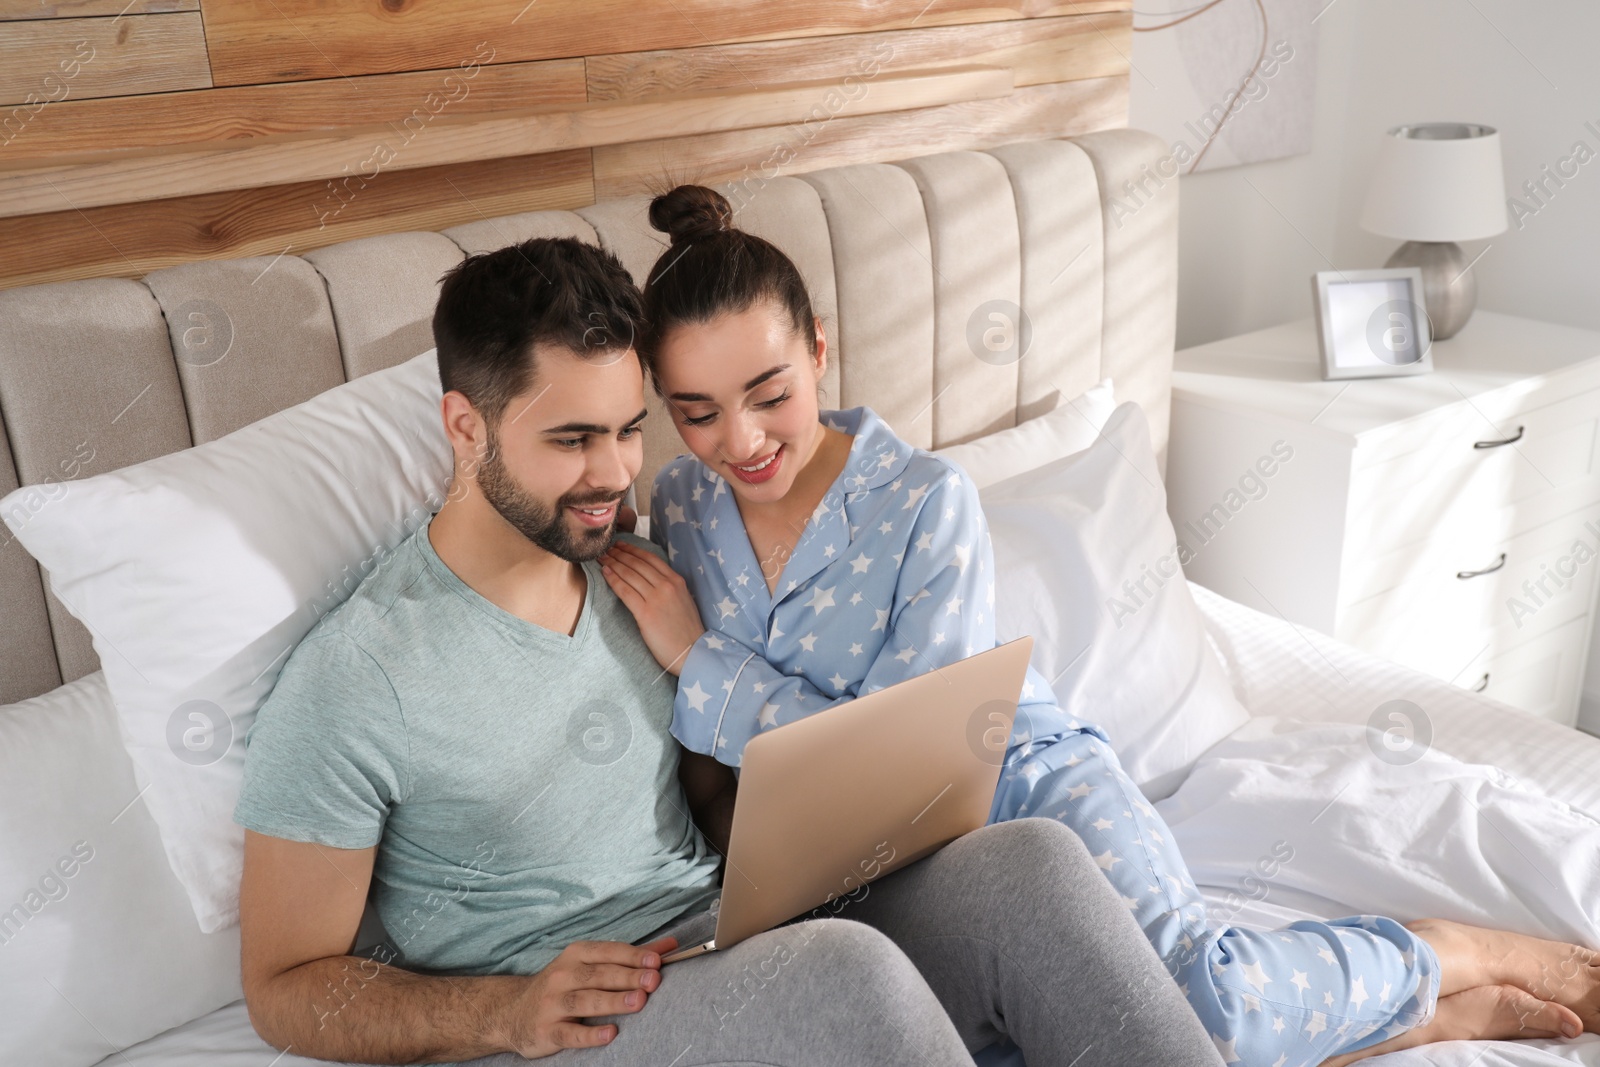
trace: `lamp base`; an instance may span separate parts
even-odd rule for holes
[[[1442,340],[1454,336],[1469,320],[1475,308],[1477,296],[1476,280],[1468,260],[1459,245],[1454,242],[1428,242],[1408,241],[1400,246],[1384,265],[1389,268],[1418,267],[1423,277],[1423,302],[1431,322],[1431,336],[1433,340]]]

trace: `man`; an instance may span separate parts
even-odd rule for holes
[[[1075,835],[1044,819],[987,827],[876,883],[840,917],[812,918],[662,970],[660,954],[711,934],[719,858],[694,821],[725,829],[732,777],[715,761],[682,752],[668,733],[674,690],[593,561],[614,539],[620,501],[642,466],[643,371],[629,344],[639,321],[639,293],[613,256],[574,240],[536,240],[465,260],[444,279],[434,325],[455,474],[448,502],[297,647],[249,734],[245,780],[234,819],[247,829],[241,904],[243,979],[251,1020],[264,1040],[302,1055],[371,1064],[558,1056],[609,1066],[760,1062],[779,1065],[970,1064],[969,1052],[1010,1034],[1036,1067],[1069,1063],[1218,1062],[1204,1031]],[[353,952],[369,886],[389,939],[369,956]]]

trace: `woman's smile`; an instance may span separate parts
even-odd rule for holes
[[[765,482],[776,476],[782,464],[786,446],[780,445],[777,449],[751,464],[746,465],[728,464],[736,477],[749,484],[757,484]]]

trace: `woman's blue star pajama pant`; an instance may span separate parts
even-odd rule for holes
[[[1327,921],[1300,921],[1278,930],[1259,931],[1207,921],[1207,908],[1164,821],[1127,776],[1101,729],[1088,726],[1035,747],[1002,776],[990,822],[1032,816],[1059,820],[1079,834],[1144,931],[1228,1062],[1254,1067],[1313,1067],[1331,1056],[1362,1049],[1431,1020],[1439,986],[1439,962],[1431,946],[1396,921],[1379,916],[1357,916]]]

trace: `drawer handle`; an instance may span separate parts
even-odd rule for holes
[[[1479,682],[1473,687],[1472,691],[1477,692],[1481,692],[1485,690],[1488,684],[1490,676],[1489,672],[1485,672]]]
[[[1500,447],[1505,445],[1512,444],[1520,440],[1524,436],[1525,426],[1519,425],[1515,435],[1506,439],[1489,441],[1478,441],[1474,443],[1473,449],[1484,449]]]
[[[1502,552],[1494,564],[1481,570],[1459,571],[1455,574],[1457,579],[1464,580],[1473,578],[1493,573],[1503,568],[1507,561],[1506,553]]]

